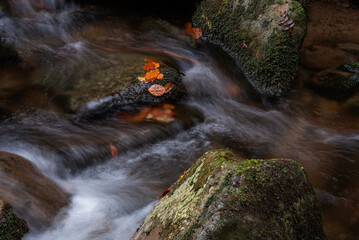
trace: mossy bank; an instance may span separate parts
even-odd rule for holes
[[[295,80],[295,76],[302,44],[306,30],[306,13],[301,1],[291,0],[284,1],[264,0],[257,1],[251,0],[246,1],[240,0],[203,0],[197,9],[193,17],[193,21],[194,25],[203,29],[204,37],[213,43],[221,45],[230,55],[236,59],[246,74],[249,80],[256,89],[263,95],[269,97],[281,96],[291,90]],[[283,26],[284,22],[289,23],[288,26]]]
[[[227,151],[215,151],[206,153],[189,170],[184,177],[171,186],[170,192],[159,201],[148,215],[132,239],[247,239],[311,239],[328,239],[323,229],[321,213],[315,193],[303,168],[294,161],[285,159],[259,160],[244,160],[239,158]]]

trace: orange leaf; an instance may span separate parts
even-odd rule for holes
[[[143,65],[143,70],[146,71],[153,69],[157,68],[156,67],[155,63],[153,62],[149,63],[147,63],[144,67]]]
[[[203,34],[203,30],[200,28],[192,28],[193,34],[192,32],[192,37],[195,39],[199,39],[202,35]]]
[[[117,149],[114,145],[110,144],[111,154],[112,158],[116,157],[118,154],[118,150]]]
[[[159,197],[156,198],[159,200],[160,200],[166,195],[170,192],[170,189],[165,190]]]
[[[156,70],[152,70],[146,73],[145,75],[145,79],[149,82],[151,82],[157,79],[157,77],[160,73],[158,69],[154,69]]]
[[[163,104],[163,109],[167,109],[174,110],[175,108],[175,106],[171,104]]]
[[[154,62],[157,63],[160,61],[158,60],[153,58],[151,59],[146,59],[144,60],[148,63]]]
[[[174,86],[174,84],[172,83],[166,83],[164,87],[165,89],[165,93],[169,93],[172,89]]]
[[[157,79],[161,80],[159,79],[163,79],[164,75],[162,73],[158,75],[157,78]]]
[[[152,95],[157,96],[161,96],[166,93],[166,91],[165,87],[162,86],[157,84],[153,84],[148,90]]]
[[[188,22],[187,24],[186,22],[185,28],[185,32],[190,35],[192,35],[193,32],[192,27],[192,23]]]

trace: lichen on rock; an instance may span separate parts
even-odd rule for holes
[[[18,217],[14,212],[12,208],[8,203],[1,200],[0,201],[0,240],[20,240],[29,230],[29,229],[26,222]]]
[[[247,1],[235,0],[203,0],[197,9],[193,17],[194,25],[203,29],[204,37],[213,43],[221,45],[231,56],[235,58],[243,69],[252,85],[262,94],[267,97],[280,96],[289,91],[293,85],[302,43],[306,30],[306,14],[301,1],[293,0],[285,1],[279,1],[267,0],[257,1],[251,0]],[[294,25],[291,29],[279,25],[280,18],[282,19],[284,13]],[[249,47],[244,47],[244,43]]]
[[[304,170],[301,166],[292,160],[284,159],[258,160],[254,159],[248,160],[240,159],[228,151],[221,150],[205,153],[190,169],[183,178],[170,187],[170,192],[157,203],[131,239],[247,239],[328,239],[323,229],[321,215],[316,196]]]

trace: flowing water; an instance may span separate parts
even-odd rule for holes
[[[23,60],[19,65],[0,70],[1,113],[0,132],[0,150],[15,153],[28,159],[44,174],[70,194],[70,203],[49,227],[34,227],[24,239],[31,240],[60,240],[129,239],[156,201],[156,197],[182,174],[200,156],[208,150],[227,148],[246,158],[292,158],[304,166],[318,194],[323,212],[325,228],[331,239],[359,239],[358,221],[359,217],[358,199],[359,184],[359,130],[358,117],[345,111],[342,104],[323,98],[304,87],[299,86],[289,95],[280,101],[273,103],[260,99],[251,88],[242,73],[225,53],[217,48],[201,41],[195,43],[177,26],[163,20],[137,16],[133,19],[119,18],[96,12],[93,8],[85,10],[76,5],[54,0],[38,1],[10,1],[11,15],[0,18],[0,28],[2,39],[16,46]],[[185,126],[182,119],[188,110],[179,111],[175,121],[169,124],[146,121],[140,123],[126,122],[116,117],[120,109],[96,119],[85,119],[63,107],[62,91],[78,76],[96,64],[109,62],[121,65],[127,52],[132,52],[159,55],[173,64],[183,75],[183,81],[189,94],[177,107],[197,112],[200,117],[191,120],[191,124]],[[119,154],[112,159],[109,143],[118,142]]]

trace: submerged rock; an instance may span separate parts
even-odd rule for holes
[[[68,203],[68,196],[55,184],[50,180],[44,176],[27,160],[14,154],[4,152],[0,152],[0,182],[1,186],[0,191],[0,198],[12,205],[18,216],[24,219],[28,224],[31,230],[40,230],[49,225],[63,207],[65,207]]]
[[[132,238],[133,239],[244,239],[328,239],[323,229],[321,213],[315,193],[302,166],[291,160],[285,159],[257,160],[244,160],[238,158],[228,151],[213,151],[205,154],[192,166],[182,179],[173,184],[166,195],[156,204]]]
[[[0,240],[20,240],[29,230],[29,229],[26,222],[18,217],[14,212],[11,206],[7,203],[1,200],[0,201]]]
[[[341,65],[334,69],[328,69],[320,72],[315,75],[311,84],[319,91],[324,95],[330,98],[340,100],[344,100],[349,98],[359,90],[359,62],[350,62],[345,64]]]
[[[219,44],[239,62],[250,81],[259,92],[266,96],[280,96],[289,91],[293,85],[303,39],[306,31],[306,13],[302,5],[302,1],[293,0],[283,1],[255,1],[231,0],[227,1],[217,0],[203,0],[194,15],[193,20],[195,26],[202,28],[205,37],[215,44]]]

